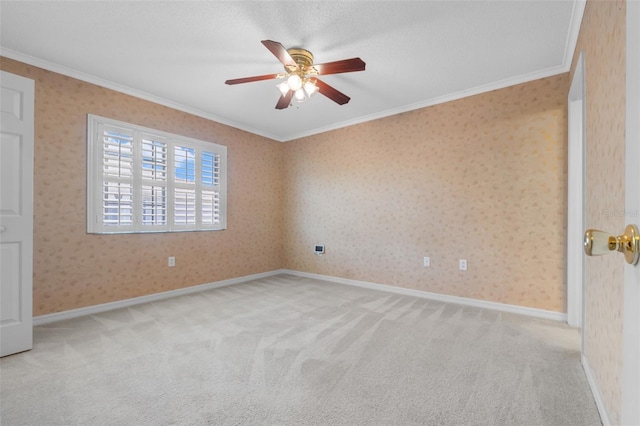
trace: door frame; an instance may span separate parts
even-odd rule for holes
[[[585,204],[585,131],[586,113],[585,90],[584,53],[580,52],[575,69],[568,97],[568,177],[567,202],[567,321],[570,326],[579,328],[584,326],[584,259],[582,245],[582,238],[584,230]]]
[[[640,225],[640,152],[640,2],[628,1],[626,5],[626,121],[625,176],[625,222]],[[625,263],[624,283],[623,322],[622,389],[621,424],[626,425],[640,425],[640,265],[632,266]]]

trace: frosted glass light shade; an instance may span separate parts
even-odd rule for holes
[[[285,95],[289,92],[290,88],[287,82],[285,81],[277,85],[277,87],[283,95]]]
[[[287,81],[290,89],[294,91],[295,91],[299,90],[302,86],[302,81],[299,75],[294,74],[289,77]]]
[[[308,81],[304,84],[304,90],[306,93],[309,98],[319,90],[317,86],[315,86],[312,82]]]
[[[295,91],[294,98],[295,96],[296,101],[301,102],[303,102],[306,98],[305,92],[303,89],[299,88],[299,89]]]

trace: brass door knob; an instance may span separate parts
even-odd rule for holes
[[[640,234],[636,225],[627,225],[624,234],[616,237],[600,230],[590,229],[585,232],[584,237],[584,249],[587,256],[597,256],[602,255],[616,251],[623,253],[628,264],[636,265],[640,257]]]

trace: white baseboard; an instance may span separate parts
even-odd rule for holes
[[[500,311],[563,322],[567,322],[567,314],[565,313],[501,303],[461,297],[428,292],[426,291],[405,288],[368,282],[297,271],[291,270],[282,270],[281,272],[291,275],[318,279],[335,283],[343,284],[388,292],[440,301],[450,303],[459,304]]]
[[[90,315],[122,308],[140,304],[198,292],[241,283],[285,273],[285,270],[276,270],[267,272],[256,274],[199,285],[153,294],[112,302],[55,313],[38,316],[33,318],[33,326],[41,325],[88,315]]]
[[[583,353],[581,359],[583,368],[589,385],[595,400],[598,411],[600,415],[603,426],[611,426],[611,422],[603,399],[596,381],[594,376],[589,366],[588,362],[586,358]]]
[[[323,280],[335,283],[343,284],[399,294],[412,296],[445,302],[465,305],[505,312],[565,322],[567,321],[567,314],[539,309],[480,300],[447,295],[393,286],[310,273],[284,269],[280,269],[267,272],[194,286],[97,305],[33,317],[33,325],[36,326],[83,316],[90,315],[140,304],[198,292],[273,276],[280,274],[286,274]]]

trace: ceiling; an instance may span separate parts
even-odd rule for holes
[[[1,55],[141,97],[282,142],[568,71],[584,9],[583,0],[535,1],[208,1],[0,1],[0,51]],[[321,79],[352,98],[349,103],[341,106],[318,93],[308,101],[283,110],[274,109],[280,94],[276,87],[277,79],[231,86],[223,84],[227,79],[283,72],[282,64],[259,41],[267,39],[278,41],[286,47],[302,47],[313,52],[316,64],[360,56],[366,63],[366,71],[325,76]]]

